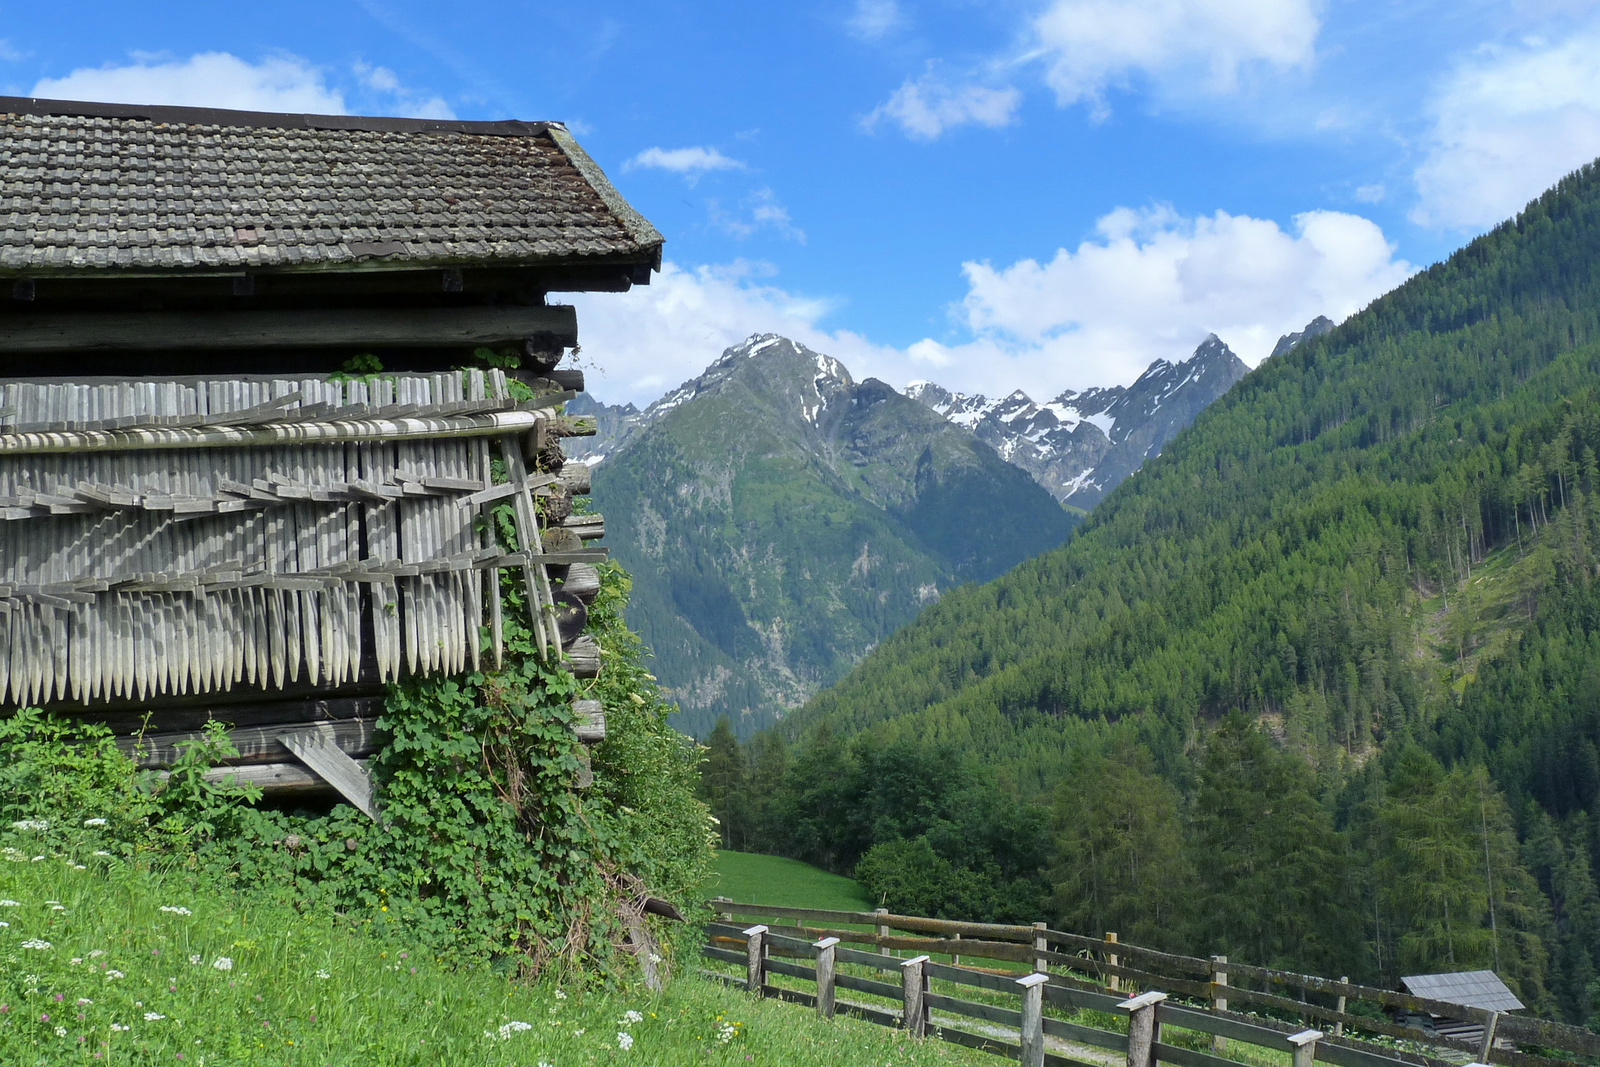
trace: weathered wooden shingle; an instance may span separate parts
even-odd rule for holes
[[[9,274],[111,271],[325,269],[331,265],[522,266],[602,260],[659,264],[661,235],[627,205],[561,124],[438,122],[82,104],[0,97],[0,272]]]
[[[1497,1012],[1522,1010],[1525,1006],[1492,970],[1405,976],[1401,980],[1406,990],[1415,996]]]

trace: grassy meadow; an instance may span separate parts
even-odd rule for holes
[[[802,861],[774,856],[719,850],[713,866],[713,874],[705,886],[705,897],[723,896],[738,902],[788,907],[801,907],[850,911],[871,911],[874,907],[858,884],[851,879],[828,873]]]
[[[639,989],[598,992],[551,980],[529,985],[492,969],[448,970],[414,948],[399,923],[342,923],[201,893],[181,874],[152,873],[105,856],[39,857],[12,848],[0,861],[0,1062],[12,1067],[65,1064],[306,1065],[419,1065],[469,1063],[486,1067],[564,1067],[593,1064],[923,1065],[984,1062],[986,1058],[937,1042],[914,1042],[895,1032],[843,1018],[824,1024],[804,1009],[754,998],[691,974],[681,974],[659,995]]]

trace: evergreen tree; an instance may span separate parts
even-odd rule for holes
[[[1113,930],[1132,943],[1175,950],[1184,921],[1181,909],[1191,877],[1183,849],[1179,793],[1154,773],[1154,760],[1144,746],[1124,742],[1109,754],[1081,756],[1057,789],[1053,822],[1055,861],[1051,874],[1054,885],[1053,905],[1063,928],[1094,937]]]

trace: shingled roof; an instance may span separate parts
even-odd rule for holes
[[[0,97],[0,275],[49,277],[221,271],[500,267],[609,263],[659,267],[662,238],[621,196],[560,123],[468,122],[296,115],[166,107],[141,107]]]

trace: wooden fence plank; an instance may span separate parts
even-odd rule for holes
[[[902,990],[899,986],[846,974],[838,974],[835,979],[837,987],[874,995],[898,1002],[902,996]]]
[[[352,759],[338,748],[329,729],[309,727],[283,733],[279,739],[284,746],[331,785],[352,804],[371,818],[377,819],[377,812],[370,775],[364,766]]]
[[[963,1000],[931,992],[927,996],[927,1002],[930,1008],[944,1011],[956,1015],[1005,1025],[1015,1028],[1021,1026],[1022,1016],[1020,1010]]]

